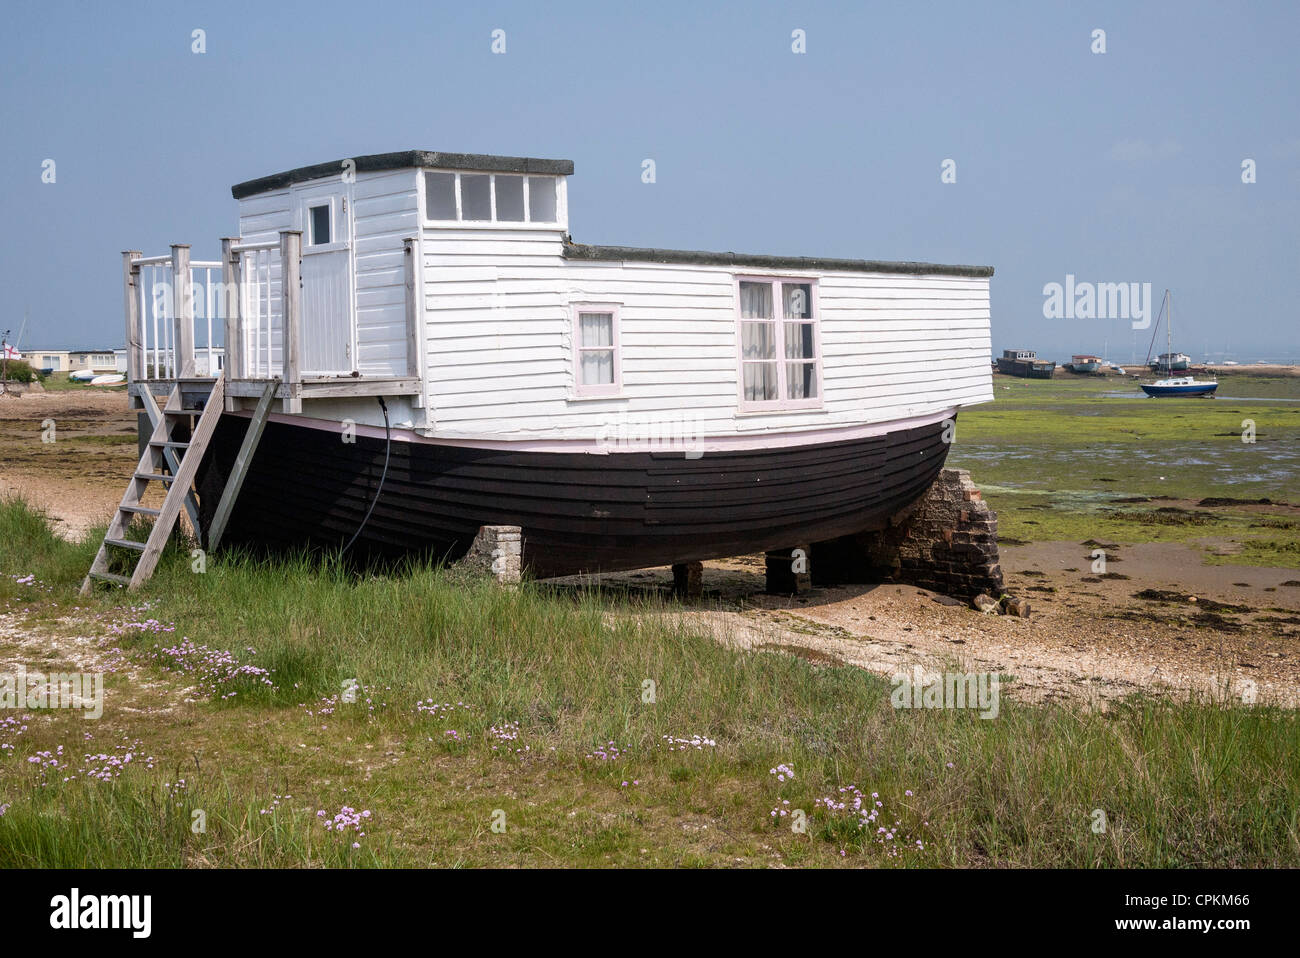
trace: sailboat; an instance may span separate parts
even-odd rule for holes
[[[1217,380],[1197,380],[1194,375],[1161,379],[1151,383],[1139,382],[1139,386],[1149,397],[1178,396],[1212,397],[1218,386]],[[1167,375],[1175,369],[1187,369],[1188,357],[1172,352],[1172,295],[1170,290],[1166,289],[1160,313],[1165,316],[1167,336],[1167,350],[1152,367],[1157,370],[1163,369]],[[1153,346],[1159,326],[1159,317],[1151,340]]]

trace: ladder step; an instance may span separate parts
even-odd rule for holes
[[[169,483],[175,481],[175,477],[171,475],[156,473],[147,473],[135,472],[133,478],[145,480],[167,482]]]
[[[169,441],[154,441],[150,440],[149,445],[154,447],[177,448],[188,448],[189,444],[188,442]]]
[[[111,582],[121,586],[128,586],[131,581],[130,577],[120,575],[106,572],[90,571],[89,577]]]
[[[160,510],[155,508],[148,507],[140,505],[125,505],[120,507],[120,511],[125,512],[154,516],[160,515]]]
[[[131,540],[108,538],[106,537],[103,542],[107,545],[143,552],[147,544]]]

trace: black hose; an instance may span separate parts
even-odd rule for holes
[[[386,444],[384,465],[374,497],[360,525],[352,537],[340,552],[340,557],[347,552],[364,529],[370,517],[382,491],[388,469],[391,446],[391,432],[387,407],[382,396],[377,398],[383,412],[385,424]]]

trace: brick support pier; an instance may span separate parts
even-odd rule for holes
[[[811,547],[806,544],[784,549],[765,552],[766,590],[769,594],[790,595],[809,592],[812,588],[811,563]]]
[[[512,585],[520,582],[522,573],[522,530],[517,526],[481,526],[468,552],[461,561],[462,565],[490,575],[503,584]]]
[[[983,499],[966,470],[945,468],[920,501],[892,518],[886,528],[813,545],[812,568],[816,584],[835,584],[878,581],[885,577],[949,595],[969,598],[981,592],[998,598],[1005,590],[997,544],[997,516]]]
[[[675,598],[688,600],[698,600],[703,594],[702,571],[702,562],[695,561],[686,563],[677,563],[672,566],[674,585],[673,589]]]

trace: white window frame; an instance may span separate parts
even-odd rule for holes
[[[300,190],[296,196],[301,209],[303,240],[303,249],[309,252],[330,252],[346,249],[350,246],[348,238],[340,239],[340,231],[347,225],[344,219],[343,203],[347,197],[342,193],[320,191],[322,195],[316,196],[312,195],[320,189],[315,187]],[[327,244],[311,244],[312,232],[311,209],[322,206],[329,206],[331,242]],[[331,184],[330,189],[337,189],[335,185]]]
[[[472,229],[558,231],[567,230],[567,176],[553,174],[500,172],[496,171],[420,169],[418,179],[418,199],[422,226],[434,228],[454,227]],[[424,174],[432,172],[453,174],[456,205],[456,219],[430,219],[427,214],[426,181]],[[491,220],[464,220],[461,181],[462,175],[489,175]],[[523,177],[524,221],[496,221],[496,179],[497,175]],[[556,197],[556,221],[531,222],[529,177],[544,177],[555,181]]]
[[[623,393],[621,334],[621,303],[576,301],[570,303],[572,338],[573,397],[578,399],[615,398],[621,397]],[[612,349],[613,383],[582,384],[581,356],[582,352],[580,318],[582,314],[607,313],[612,316]],[[594,347],[603,351],[611,347]]]
[[[790,275],[735,275],[734,281],[737,387],[738,411],[742,414],[811,410],[824,408],[825,384],[823,372],[818,277]],[[742,283],[766,283],[773,286],[773,321],[775,326],[777,377],[777,399],[753,401],[745,399],[743,325],[740,287]],[[793,400],[784,398],[787,392],[787,362],[808,362],[804,359],[788,360],[785,355],[785,332],[784,299],[780,294],[780,287],[783,282],[810,286],[810,317],[795,320],[801,323],[811,323],[813,327],[813,359],[817,383],[817,394],[814,398]]]

